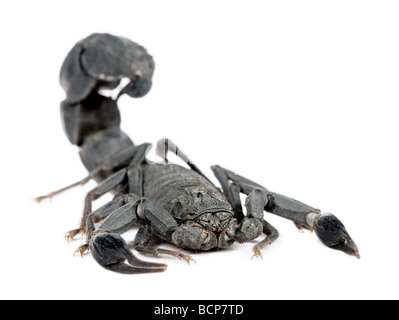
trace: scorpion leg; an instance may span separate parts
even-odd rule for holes
[[[35,197],[34,200],[36,200],[39,204],[42,200],[46,199],[50,199],[50,200],[55,196],[77,186],[82,186],[84,185],[93,178],[101,171],[101,167],[100,167],[91,171],[88,176],[83,179],[68,186],[62,188],[58,190],[51,192],[48,194],[41,196]]]
[[[245,241],[252,240],[251,238],[255,236],[254,232],[251,228],[257,223],[261,222],[261,229],[266,236],[267,237],[253,248],[254,257],[258,257],[262,258],[261,251],[264,248],[268,245],[272,244],[279,236],[278,231],[269,223],[265,220],[263,216],[263,212],[268,200],[264,195],[264,191],[262,189],[254,188],[248,196],[246,200],[247,215],[241,223],[237,233],[238,241],[239,243],[242,237]],[[248,225],[250,227],[248,230]]]
[[[279,232],[269,223],[265,220],[263,219],[262,223],[263,225],[263,232],[266,236],[266,238],[253,247],[253,251],[254,253],[253,257],[263,258],[262,257],[261,251],[266,247],[274,242],[279,236]]]
[[[223,191],[234,210],[237,219],[240,223],[236,233],[236,240],[242,243],[247,242],[259,236],[261,231],[266,235],[266,238],[259,243],[253,248],[254,256],[262,258],[261,251],[263,249],[268,245],[272,244],[279,236],[278,231],[269,223],[263,218],[263,212],[266,201],[262,193],[255,191],[263,187],[247,179],[241,178],[239,183],[236,179],[232,179],[232,173],[218,166],[214,166],[212,169],[215,175],[221,184]],[[244,216],[240,197],[241,187],[241,182],[243,183],[248,191],[252,188],[246,200],[247,216]]]
[[[142,178],[143,180],[142,172],[141,168],[137,166],[138,167],[133,167],[129,168],[127,173],[128,175],[128,183],[129,193],[134,194],[140,197],[144,196],[143,195]]]
[[[66,235],[66,239],[69,241],[74,239],[74,237],[80,233],[87,235],[88,239],[91,237],[91,234],[94,230],[94,225],[93,221],[89,217],[92,212],[92,202],[115,188],[122,183],[125,178],[127,173],[127,169],[125,168],[120,170],[102,182],[95,188],[86,195],[83,213],[79,229],[70,230]],[[76,251],[82,255],[89,249],[88,240],[87,240],[85,245],[83,245]]]
[[[220,182],[225,193],[229,185],[229,183],[233,183],[237,184],[240,188],[240,192],[245,193],[243,194],[249,195],[251,191],[255,188],[264,189],[266,190],[266,188],[248,179],[238,175],[230,171],[219,166],[216,165],[211,167],[212,170],[217,178]]]
[[[92,169],[88,175],[83,179],[70,185],[49,193],[45,195],[34,198],[38,203],[45,199],[50,199],[59,194],[64,192],[77,186],[81,186],[85,184],[89,181],[94,178],[102,171],[110,171],[115,168],[121,167],[130,163],[135,157],[139,148],[143,146],[143,145],[138,146],[130,146],[117,153],[111,157],[106,159],[98,166]],[[148,148],[149,144],[143,144]]]
[[[82,220],[80,230],[84,230],[85,226],[91,222],[88,220],[94,220],[98,223],[100,217],[107,217],[117,205],[122,203],[124,200],[120,198],[114,200],[102,207],[100,211],[97,211],[95,215],[92,215],[91,208],[92,201],[97,199],[104,194],[114,189],[124,181],[126,176],[127,176],[129,188],[129,193],[133,193],[142,196],[142,174],[139,166],[145,159],[146,153],[150,145],[148,144],[143,144],[134,148],[128,148],[115,156],[108,159],[103,162],[102,167],[109,168],[113,168],[117,167],[122,163],[126,162],[126,159],[130,159],[130,164],[128,168],[124,168],[112,175],[102,182],[94,189],[87,194],[85,201],[85,206]],[[89,215],[93,219],[88,219]],[[94,225],[91,229],[94,230]]]
[[[123,195],[124,200],[124,204],[112,212],[107,217],[98,229],[91,234],[88,240],[91,240],[91,236],[95,234],[104,233],[104,232],[111,233],[115,233],[119,235],[129,230],[138,224],[137,209],[141,201],[141,198],[133,194]],[[92,215],[89,217],[93,219]]]
[[[95,229],[93,220],[90,217],[92,210],[92,202],[107,193],[113,190],[125,180],[127,175],[129,180],[129,185],[141,185],[142,183],[137,183],[136,179],[140,179],[141,175],[141,169],[137,166],[145,160],[145,155],[150,145],[148,144],[143,144],[132,150],[125,150],[121,153],[103,162],[103,167],[115,168],[119,164],[127,159],[131,158],[130,169],[123,168],[100,183],[98,186],[88,193],[85,199],[85,204],[82,218],[80,228],[68,232],[66,236],[67,240],[72,240],[78,233],[83,233],[87,235],[86,243],[79,248],[78,251],[82,256],[89,248],[89,243],[92,233]]]
[[[261,202],[264,210],[282,217],[292,220],[296,226],[311,230],[315,230],[316,234],[323,244],[333,249],[337,249],[346,253],[360,258],[358,247],[349,235],[344,226],[338,218],[329,213],[321,213],[321,211],[294,199],[269,191],[265,188],[251,181],[218,166],[213,166],[212,169],[217,177],[223,175],[228,179],[238,184],[242,193],[249,195],[247,199],[247,207],[257,203],[258,206]],[[228,188],[224,184],[223,189]]]
[[[170,139],[165,138],[158,141],[156,149],[156,154],[160,157],[162,158],[165,163],[168,163],[167,155],[169,151],[170,152],[173,153],[182,160],[193,170],[205,178],[210,182],[213,184],[199,168],[177,147]]]
[[[149,150],[150,150],[151,146],[152,145],[148,143],[144,143],[136,147],[136,150],[134,156],[131,161],[129,165],[129,168],[140,165],[146,161],[146,155]]]
[[[126,204],[125,199],[125,195],[119,195],[112,200],[96,210],[92,212],[89,216],[93,221],[94,223],[98,223],[106,218],[113,212],[121,207],[125,204]]]
[[[226,197],[228,201],[232,206],[235,214],[235,218],[240,222],[244,217],[240,195],[240,191],[241,189],[239,184],[235,182],[231,182],[225,171],[221,167],[213,166],[212,169],[216,177],[219,181],[222,187],[223,192]]]

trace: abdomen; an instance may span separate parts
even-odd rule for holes
[[[196,172],[174,164],[151,164],[143,166],[143,189],[144,197],[150,200],[157,202],[167,210],[169,211],[169,207],[173,200],[186,193],[185,190],[188,187],[203,187],[210,191],[219,193],[215,186],[202,176]]]

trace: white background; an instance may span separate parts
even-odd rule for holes
[[[133,1],[69,0],[65,1],[26,1],[0,2],[0,30],[1,38],[0,67],[2,116],[0,125],[2,146],[1,167],[0,298],[5,299],[384,299],[398,299],[399,157],[398,147],[399,25],[399,5],[397,1],[152,1]],[[136,143],[153,142],[168,136],[211,177],[210,165],[219,164],[260,183],[273,190],[335,214],[341,219],[360,248],[361,261],[324,247],[313,233],[299,233],[291,222],[266,213],[266,219],[279,230],[281,235],[276,243],[264,251],[263,260],[251,260],[253,243],[236,245],[225,251],[193,255],[196,263],[191,265],[171,259],[142,258],[147,260],[165,262],[169,265],[166,273],[128,276],[112,273],[99,267],[90,256],[83,259],[72,256],[80,241],[69,244],[63,239],[65,232],[78,226],[85,193],[96,185],[92,182],[39,205],[31,199],[81,179],[87,173],[80,161],[77,148],[69,144],[60,123],[59,104],[65,96],[58,82],[58,73],[64,58],[75,43],[94,32],[107,32],[127,37],[145,46],[154,57],[156,64],[153,88],[146,98],[134,100],[123,96],[119,104],[122,115],[122,128]]]

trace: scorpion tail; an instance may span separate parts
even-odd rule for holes
[[[145,96],[152,88],[152,78],[155,67],[155,63],[152,57],[144,47],[123,37],[106,34],[95,33],[80,41],[74,46],[65,59],[60,72],[60,82],[66,94],[66,98],[61,104],[61,116],[65,133],[71,143],[80,147],[80,156],[83,163],[89,172],[101,165],[107,158],[121,151],[134,145],[133,141],[120,129],[121,118],[118,106],[118,101],[121,95],[126,94],[131,97],[138,98]],[[103,170],[93,177],[97,181],[103,180],[115,172],[117,168],[109,168],[109,170]]]
[[[102,181],[123,165],[119,163],[107,169],[100,167],[107,158],[135,145],[132,140],[120,129],[121,118],[117,102],[121,95],[126,94],[134,98],[139,98],[144,96],[150,91],[155,64],[152,57],[145,48],[127,39],[109,34],[92,34],[75,45],[64,60],[60,73],[60,83],[66,93],[66,99],[61,102],[61,117],[65,133],[69,141],[80,148],[80,156],[83,163],[90,173],[87,177],[68,186],[45,195],[33,198],[38,202],[55,196],[76,186],[83,185],[93,178],[98,181]],[[120,90],[115,99],[102,95],[103,89]],[[129,81],[122,89],[123,80]]]
[[[110,233],[103,233],[92,238],[90,242],[90,248],[94,259],[103,267],[108,270],[120,273],[128,274],[145,273],[161,272],[166,271],[167,265],[163,264],[148,262],[140,260],[133,255],[123,238],[116,234]]]
[[[101,34],[95,33],[78,42],[72,49],[64,60],[60,73],[60,82],[66,94],[66,98],[61,104],[61,112],[65,133],[71,143],[80,147],[84,144],[87,138],[99,132],[111,129],[119,129],[120,121],[120,115],[117,102],[121,95],[126,94],[131,97],[138,98],[145,96],[150,90],[152,86],[152,78],[155,67],[155,63],[152,57],[145,48],[138,44],[125,38],[108,34]],[[111,97],[107,97],[103,94],[108,90],[115,90]],[[127,86],[124,81],[128,81]],[[116,95],[115,99],[111,98]]]

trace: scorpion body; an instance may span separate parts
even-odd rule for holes
[[[275,193],[256,183],[219,166],[213,166],[212,169],[222,188],[214,185],[188,157],[171,140],[163,139],[158,142],[156,152],[163,159],[163,163],[152,163],[145,158],[150,145],[146,143],[136,146],[128,136],[120,130],[120,115],[117,102],[122,93],[137,98],[149,93],[155,64],[152,58],[143,47],[127,39],[106,34],[93,34],[75,45],[67,56],[61,69],[60,81],[68,96],[61,104],[61,113],[65,132],[70,142],[80,147],[80,158],[90,173],[84,179],[67,187],[38,198],[38,202],[94,178],[99,184],[86,195],[80,227],[67,233],[67,239],[72,239],[79,233],[85,235],[85,242],[77,251],[82,255],[90,251],[97,262],[106,269],[122,273],[158,272],[167,269],[165,264],[147,262],[137,259],[121,235],[134,227],[139,228],[133,243],[133,249],[151,256],[170,255],[189,262],[192,258],[178,251],[158,248],[155,242],[167,242],[181,248],[197,251],[206,251],[226,248],[235,242],[245,243],[265,234],[266,238],[253,247],[254,256],[260,257],[262,249],[276,240],[279,235],[277,230],[264,219],[264,210],[292,220],[298,228],[314,230],[321,241],[330,248],[337,249],[359,258],[358,248],[347,232],[344,226],[334,215],[326,213],[291,198]],[[115,194],[113,200],[96,210],[92,211],[92,202],[108,192]],[[103,95],[100,90],[119,88],[123,79],[128,79],[128,84],[120,89],[115,99]],[[189,168],[169,163],[167,156],[169,152],[176,154]],[[247,195],[245,215],[241,204],[240,193]]]

